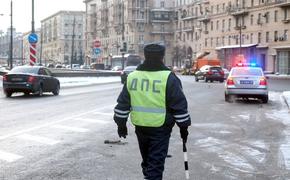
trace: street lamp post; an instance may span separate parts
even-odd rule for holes
[[[9,57],[8,64],[11,70],[13,67],[13,1],[11,0],[10,6],[11,14],[10,13],[11,18],[10,21],[11,19],[10,30],[10,47],[9,52],[10,50],[9,54]]]
[[[70,61],[71,69],[72,69],[73,60],[74,58],[73,59],[74,55],[74,47],[75,33],[75,29],[76,19],[74,14],[73,26],[72,39],[71,54],[71,63]]]

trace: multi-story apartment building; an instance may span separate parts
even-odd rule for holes
[[[196,57],[205,52],[209,52],[208,59],[220,59],[223,66],[229,68],[235,65],[239,61],[241,61],[239,54],[243,54],[243,61],[254,62],[262,66],[264,70],[278,72],[284,74],[290,74],[290,41],[289,37],[290,25],[290,0],[182,0],[91,0],[86,0],[87,14],[87,27],[86,31],[87,39],[87,53],[93,57],[93,40],[101,40],[103,53],[99,58],[108,58],[110,54],[114,55],[119,53],[123,41],[128,42],[129,46],[128,52],[142,54],[142,48],[145,43],[156,41],[163,41],[167,47],[166,62],[169,65],[176,65],[180,66],[186,63],[193,63]]]
[[[240,60],[236,58],[238,54],[243,54],[246,60],[250,62],[255,62],[264,68],[264,70],[278,72],[284,74],[290,74],[290,41],[289,37],[290,25],[290,0],[284,0],[204,0],[188,1],[175,0],[175,7],[178,18],[174,21],[175,31],[175,40],[179,47],[190,57],[192,51],[193,57],[206,51],[210,52],[209,58],[217,58],[222,61],[222,65],[229,68]]]
[[[41,34],[43,35],[42,44],[42,58],[48,63],[54,63],[54,64],[58,63],[67,64],[72,63],[83,64],[84,60],[84,48],[85,40],[84,36],[85,22],[85,12],[79,11],[60,11],[41,21],[41,30],[42,28]]]
[[[23,50],[22,43],[23,45],[22,37],[22,33],[16,32],[16,30],[14,27],[12,32],[13,32],[12,36],[13,40],[13,54],[12,56],[13,60],[13,64],[22,64],[23,62]],[[10,42],[11,34],[11,30],[12,29],[8,28],[6,33],[0,32],[0,56],[1,64],[5,64],[9,63],[7,61],[9,58],[10,48],[11,44]]]
[[[143,47],[145,43],[156,42],[164,43],[168,48],[165,58],[168,62],[171,58],[171,54],[170,50],[173,34],[173,29],[171,25],[173,10],[173,0],[102,0],[85,0],[87,12],[87,27],[86,31],[87,43],[87,54],[90,58],[92,62],[97,61],[101,61],[108,65],[110,55],[120,55],[120,49],[123,48],[123,42],[126,42],[128,48],[127,53],[143,55]],[[101,42],[102,53],[100,57],[94,54],[94,41],[97,40]]]

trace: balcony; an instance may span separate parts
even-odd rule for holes
[[[246,29],[246,26],[244,25],[242,26],[235,26],[234,28],[235,30]]]
[[[151,34],[161,34],[170,35],[174,33],[173,30],[163,29],[157,28],[153,28],[153,31],[152,29]]]
[[[196,15],[190,15],[182,17],[183,22],[184,21],[187,21],[192,20],[198,18]]]
[[[278,5],[276,5],[277,7],[286,8],[290,7],[290,0],[277,0],[274,2]]]
[[[286,24],[290,22],[290,18],[286,18],[288,19],[283,19],[282,22]]]
[[[200,16],[198,17],[198,21],[206,23],[210,21],[210,19],[209,15],[202,15],[204,16]]]
[[[170,17],[168,16],[154,16],[154,14],[152,14],[150,18],[150,22],[155,23],[170,23],[171,21]]]
[[[193,27],[184,27],[182,30],[182,32],[192,32],[193,31]]]
[[[236,16],[247,15],[249,12],[247,8],[245,7],[241,7],[235,6],[237,7],[232,7],[230,10],[230,14],[234,16]]]
[[[138,18],[133,18],[135,19],[130,19],[131,22],[142,23],[146,23],[146,19]]]

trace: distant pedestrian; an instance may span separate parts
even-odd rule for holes
[[[139,145],[140,152],[143,160],[141,165],[145,180],[162,180],[165,161],[168,151],[169,141],[172,129],[175,123],[176,122],[180,129],[180,134],[183,141],[186,142],[188,134],[188,127],[192,123],[187,108],[187,101],[182,89],[181,83],[177,76],[172,72],[163,64],[163,60],[165,53],[165,46],[157,44],[150,44],[145,46],[144,50],[145,60],[143,64],[139,65],[136,71],[130,73],[121,93],[118,98],[117,102],[118,102],[114,110],[114,120],[118,126],[118,133],[120,137],[126,138],[127,134],[127,128],[126,123],[130,113],[131,122],[135,125],[135,130]]]

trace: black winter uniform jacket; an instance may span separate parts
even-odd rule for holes
[[[179,127],[187,127],[191,125],[191,119],[187,109],[188,107],[186,98],[183,92],[181,82],[177,76],[172,72],[171,72],[168,78],[166,90],[166,117],[164,125],[161,127],[168,127],[171,129],[176,122]],[[117,104],[114,110],[114,120],[118,126],[125,126],[131,109],[130,95],[127,89],[126,83],[125,83],[121,92],[117,100]],[[142,71],[170,71],[166,66],[161,63],[159,64],[151,64],[145,61],[144,63],[138,66],[137,70]],[[156,129],[155,127],[151,129]]]

